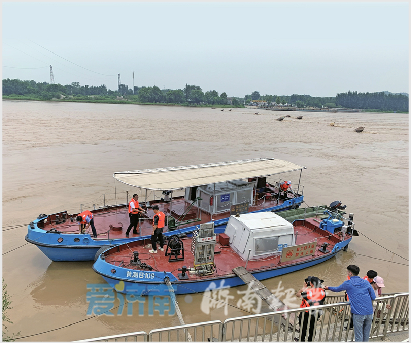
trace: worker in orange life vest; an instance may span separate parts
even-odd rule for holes
[[[163,247],[164,243],[163,239],[163,235],[162,233],[165,226],[165,214],[159,210],[159,209],[158,205],[154,205],[152,208],[155,214],[154,213],[153,220],[153,234],[151,237],[152,249],[148,251],[151,253],[157,253],[157,248],[156,244],[157,240],[159,240],[160,250],[164,251]]]
[[[323,305],[325,300],[326,294],[323,288],[321,288],[321,283],[324,282],[317,277],[308,276],[305,280],[305,285],[296,295],[302,297],[302,302],[300,308]],[[308,331],[308,340],[309,342],[313,341],[313,335],[316,321],[320,316],[322,314],[311,311],[306,311],[300,314],[299,319],[301,336],[300,341],[304,342]]]
[[[286,197],[287,197],[287,193],[290,188],[291,190],[291,181],[282,181],[284,182],[280,183],[279,190],[279,194],[283,193],[283,196]]]
[[[133,234],[138,234],[138,225],[140,214],[144,212],[144,211],[140,206],[138,200],[138,195],[133,193],[133,197],[129,203],[128,209],[130,221],[130,224],[126,232],[126,237],[128,238],[129,237],[129,233],[132,227],[133,227]]]
[[[96,228],[95,228],[93,216],[92,212],[91,212],[87,210],[82,212],[76,217],[76,221],[79,223],[79,227],[80,233],[85,233],[86,229],[91,226],[94,238],[98,237],[97,236]]]

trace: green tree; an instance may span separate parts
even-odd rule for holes
[[[205,92],[204,97],[204,101],[208,104],[214,105],[214,104],[218,103],[219,99],[219,96],[217,91],[213,90],[211,91],[209,91]]]
[[[296,105],[298,108],[302,108],[305,107],[304,102],[299,100],[296,101]]]
[[[282,101],[280,97],[278,95],[275,101],[275,102],[277,105],[281,104]]]
[[[233,98],[232,103],[232,105],[236,107],[240,107],[241,105],[241,104],[237,98]]]
[[[252,91],[251,98],[253,100],[259,100],[260,98],[260,93],[258,91],[254,91],[253,93]]]
[[[159,103],[164,101],[163,93],[162,93],[161,89],[157,86],[153,86],[151,89],[151,101],[149,102]]]
[[[190,98],[191,96],[191,101],[197,104],[199,104],[204,101],[204,93],[200,90],[202,89],[194,89],[196,90],[192,90],[191,93]]]
[[[220,99],[220,103],[224,105],[227,104],[227,95],[224,91],[222,94],[221,92]]]
[[[266,95],[264,98],[264,99],[267,103],[269,106],[273,100],[273,96],[271,95]]]
[[[184,91],[186,102],[193,101],[195,101],[192,98],[192,92],[196,90],[202,91],[201,87],[199,86],[194,85],[190,85],[186,84]]]
[[[139,101],[145,103],[150,102],[151,92],[149,88],[150,87],[144,87],[144,86],[140,88],[138,94]]]

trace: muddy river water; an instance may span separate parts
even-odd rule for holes
[[[293,307],[300,303],[291,293],[300,288],[308,274],[321,277],[326,285],[338,285],[346,279],[346,265],[358,264],[362,276],[371,268],[386,280],[384,293],[408,291],[409,221],[409,129],[408,114],[362,113],[280,112],[251,109],[221,109],[105,104],[3,101],[2,132],[3,151],[2,264],[3,277],[12,300],[12,308],[8,314],[13,323],[9,325],[9,333],[20,333],[21,341],[67,341],[161,328],[180,324],[176,315],[150,309],[148,302],[128,316],[126,308],[120,315],[117,310],[120,301],[116,296],[112,315],[90,316],[90,285],[106,283],[91,268],[93,262],[51,262],[36,246],[25,244],[26,224],[42,213],[52,213],[64,210],[73,213],[86,207],[125,202],[127,189],[131,194],[133,189],[113,180],[113,172],[120,171],[186,165],[263,157],[284,159],[306,167],[302,174],[305,200],[308,206],[328,204],[338,199],[347,205],[347,212],[354,213],[355,228],[362,234],[352,239],[347,252],[340,252],[335,258],[314,267],[262,282]],[[250,314],[240,303],[245,290],[244,286],[231,289],[225,303],[205,308],[203,294],[177,296],[185,322],[191,323]],[[300,173],[290,173],[286,178],[297,184]],[[355,133],[354,128],[365,126],[364,133]],[[286,114],[292,115],[281,122],[275,119]],[[294,119],[303,114],[303,120]]]

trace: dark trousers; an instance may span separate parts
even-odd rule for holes
[[[94,219],[91,219],[90,223],[90,227],[91,226],[94,238],[98,237],[97,236],[96,228],[95,227],[94,223]],[[86,225],[87,224],[81,224],[81,227],[82,233],[84,229],[85,229]]]
[[[156,244],[157,240],[159,240],[160,246],[160,248],[163,248],[164,243],[163,238],[163,233],[162,235],[163,229],[164,228],[158,228],[156,229],[155,229],[154,233],[151,237],[151,241],[152,247],[153,250],[157,250],[157,248]]]
[[[129,213],[130,223],[130,224],[126,232],[127,236],[133,226],[133,233],[136,234],[137,234],[137,229],[139,218],[140,217],[139,214],[135,214]]]
[[[300,331],[300,337],[302,342],[306,340],[305,339],[307,334],[307,328],[308,330],[308,341],[312,343],[315,325],[316,323],[315,316],[308,313],[309,312],[303,312],[305,313],[300,313],[299,317]]]

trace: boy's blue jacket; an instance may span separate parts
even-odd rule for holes
[[[375,293],[373,289],[368,280],[364,280],[358,276],[352,276],[351,278],[343,283],[337,287],[328,287],[328,289],[334,292],[346,291],[348,295],[351,307],[351,313],[359,315],[368,315],[373,314],[373,310],[372,301],[376,298]]]

